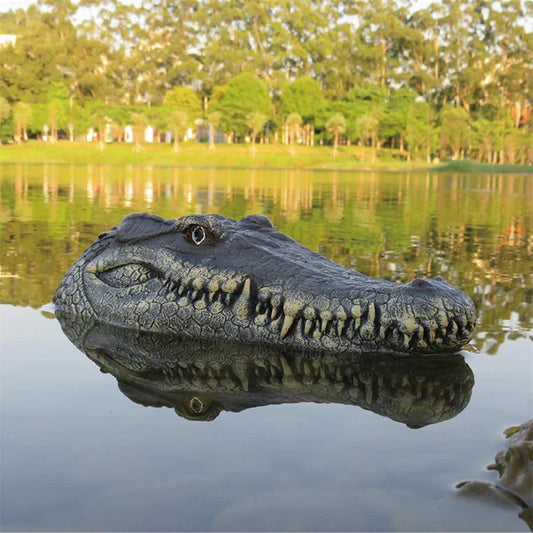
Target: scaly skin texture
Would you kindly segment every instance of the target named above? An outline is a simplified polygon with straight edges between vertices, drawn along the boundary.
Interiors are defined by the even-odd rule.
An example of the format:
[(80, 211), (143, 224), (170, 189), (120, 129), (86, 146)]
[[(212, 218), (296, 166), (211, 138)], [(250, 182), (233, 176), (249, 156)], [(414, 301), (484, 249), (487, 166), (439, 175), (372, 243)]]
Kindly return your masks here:
[(96, 320), (82, 321), (58, 312), (57, 316), (67, 337), (104, 371), (112, 374), (117, 380), (120, 390), (133, 401), (148, 406), (173, 408), (178, 415), (191, 420), (211, 421), (224, 411), (239, 412), (249, 408), (275, 404), (301, 402), (334, 403), (357, 406), (415, 428), (441, 422), (454, 417), (464, 409), (469, 402), (474, 381), (473, 373), (461, 355), (396, 357), (386, 355), (344, 354), (300, 350), (288, 347), (207, 340), (192, 340), (176, 341), (174, 336), (140, 332), (108, 325)]
[(71, 315), (96, 317), (107, 323), (139, 330), (178, 335), (183, 338), (205, 338), (290, 346), (313, 350), (332, 350), (338, 353), (441, 353), (457, 351), (472, 338), (476, 320), (475, 306), (469, 297), (439, 277), (428, 280), (417, 279), (405, 284), (375, 279), (341, 266), (314, 252), (274, 229), (269, 219), (259, 215), (250, 215), (237, 222), (218, 215), (190, 215), (174, 220), (165, 220), (154, 215), (137, 214), (126, 217), (118, 227), (102, 235), (69, 270), (57, 289), (54, 301), (58, 309)]

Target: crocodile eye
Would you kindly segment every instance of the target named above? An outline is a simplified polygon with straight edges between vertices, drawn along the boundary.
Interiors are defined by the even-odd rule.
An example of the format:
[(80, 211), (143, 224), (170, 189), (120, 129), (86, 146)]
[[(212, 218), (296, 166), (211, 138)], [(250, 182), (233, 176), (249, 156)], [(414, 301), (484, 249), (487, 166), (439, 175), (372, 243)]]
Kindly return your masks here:
[(192, 230), (191, 234), (191, 238), (193, 242), (197, 245), (199, 245), (204, 241), (206, 237), (206, 233), (204, 228), (201, 226), (197, 226)]
[(184, 233), (186, 238), (189, 242), (199, 246), (203, 243), (212, 242), (213, 238), (209, 230), (204, 227), (200, 225), (191, 225), (186, 229)]
[(188, 403), (189, 410), (193, 413), (197, 415), (201, 414), (204, 409), (204, 405), (202, 401), (197, 397), (196, 396), (192, 398), (191, 398)]

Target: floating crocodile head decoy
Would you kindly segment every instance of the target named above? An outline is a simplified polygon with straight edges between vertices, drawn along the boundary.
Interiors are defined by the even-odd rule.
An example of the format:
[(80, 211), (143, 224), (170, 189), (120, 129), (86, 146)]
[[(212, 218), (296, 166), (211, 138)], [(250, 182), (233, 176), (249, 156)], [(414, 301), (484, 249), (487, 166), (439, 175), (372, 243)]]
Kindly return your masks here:
[(107, 323), (145, 331), (178, 335), (183, 338), (202, 338), (290, 346), (312, 350), (360, 353), (441, 353), (457, 351), (471, 339), (476, 321), (476, 310), (471, 298), (439, 277), (428, 280), (418, 279), (402, 284), (372, 278), (337, 264), (303, 246), (275, 229), (268, 218), (253, 214), (237, 221), (217, 215), (188, 215), (175, 220), (166, 220), (150, 214), (135, 214), (126, 217), (119, 226), (102, 235), (71, 268), (60, 283), (54, 298), (57, 308), (66, 313), (96, 317)]
[(224, 342), (203, 339), (178, 341), (174, 336), (147, 333), (111, 326), (96, 320), (83, 321), (58, 311), (57, 315), (67, 337), (103, 370), (116, 378), (121, 391), (134, 402), (147, 406), (174, 408), (177, 414), (190, 420), (211, 421), (224, 411), (239, 412), (248, 408), (274, 404), (308, 402), (354, 405), (416, 428), (453, 418), (465, 408), (469, 401), (474, 381), (472, 371), (461, 355), (396, 357), (386, 355), (336, 354), (329, 352), (311, 352), (271, 345)]

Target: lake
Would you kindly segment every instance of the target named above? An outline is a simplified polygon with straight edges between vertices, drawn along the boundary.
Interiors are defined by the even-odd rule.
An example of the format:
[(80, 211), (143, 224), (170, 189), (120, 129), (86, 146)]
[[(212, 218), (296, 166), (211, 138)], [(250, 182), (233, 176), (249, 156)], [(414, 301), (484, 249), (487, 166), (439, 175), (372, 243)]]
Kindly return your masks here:
[[(482, 175), (191, 168), (0, 164), (1, 462), (1, 531), (267, 531), (529, 531), (517, 507), (458, 495), (455, 485), (464, 480), (498, 481), (497, 473), (485, 469), (506, 444), (502, 431), (533, 417), (533, 175)], [(204, 377), (194, 357), (203, 358), (202, 347), (192, 347), (180, 374), (147, 384), (100, 353), (89, 359), (67, 338), (50, 305), (55, 289), (66, 270), (100, 233), (119, 223), (126, 214), (145, 210), (171, 219), (190, 213), (219, 213), (237, 219), (254, 212), (269, 216), (279, 230), (337, 262), (370, 275), (399, 282), (440, 275), (475, 298), (480, 318), (475, 338), (461, 355), (410, 363), (406, 358), (345, 361), (340, 382), (338, 362), (310, 361), (315, 368), (328, 368), (314, 378), (303, 362), (295, 362), (292, 381), (262, 353), (242, 364), (255, 381), (249, 385), (233, 361), (222, 380), (221, 362), (211, 366)], [(389, 383), (387, 389), (367, 387), (363, 396), (347, 393), (345, 376), (360, 384), (366, 379)], [(413, 423), (430, 401), (433, 415), (422, 423)], [(217, 400), (218, 409), (203, 417), (192, 416)], [(124, 351), (134, 339), (113, 337), (116, 345)], [(95, 329), (92, 341), (116, 334)], [(436, 402), (429, 389), (444, 391)], [(254, 395), (253, 386), (263, 387), (263, 396)]]

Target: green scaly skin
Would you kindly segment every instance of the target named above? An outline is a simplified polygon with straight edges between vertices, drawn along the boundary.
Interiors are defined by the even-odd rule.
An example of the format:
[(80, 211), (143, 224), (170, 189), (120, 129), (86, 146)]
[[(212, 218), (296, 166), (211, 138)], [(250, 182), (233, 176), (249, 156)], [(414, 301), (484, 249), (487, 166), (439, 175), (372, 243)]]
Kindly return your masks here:
[(138, 214), (126, 217), (118, 227), (102, 235), (68, 271), (56, 291), (54, 302), (59, 310), (72, 316), (97, 318), (106, 323), (143, 331), (177, 335), (181, 338), (212, 339), (293, 347), (301, 349), (342, 353), (440, 353), (455, 352), (471, 340), (476, 322), (476, 309), (471, 298), (439, 277), (429, 280), (415, 279), (406, 285), (375, 279), (344, 267), (310, 250), (274, 229), (269, 219), (259, 215), (250, 215), (237, 222), (218, 215), (188, 215), (175, 220), (165, 220), (154, 215)]

